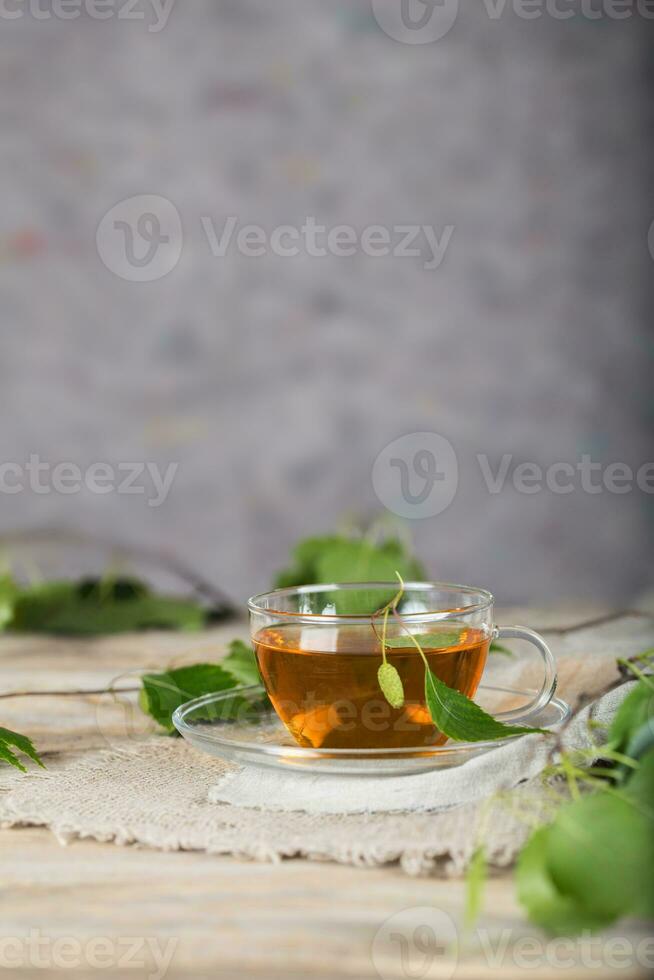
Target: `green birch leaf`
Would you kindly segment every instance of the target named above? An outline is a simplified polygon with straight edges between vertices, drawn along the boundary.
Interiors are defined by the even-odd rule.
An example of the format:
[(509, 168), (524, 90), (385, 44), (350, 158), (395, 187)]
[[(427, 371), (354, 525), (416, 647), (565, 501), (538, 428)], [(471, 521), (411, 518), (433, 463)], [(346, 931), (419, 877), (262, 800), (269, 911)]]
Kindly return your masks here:
[(13, 616), (15, 603), (19, 590), (10, 574), (4, 574), (0, 576), (0, 630), (3, 630), (10, 622)]
[(640, 680), (625, 698), (617, 709), (609, 730), (608, 740), (612, 747), (619, 751), (624, 750), (639, 729), (651, 722), (654, 728), (654, 690), (647, 682)]
[(26, 768), (6, 744), (0, 741), (0, 761), (4, 761), (18, 769), (22, 772), (27, 772)]
[(404, 691), (402, 681), (397, 670), (392, 664), (385, 662), (379, 667), (378, 674), (379, 685), (386, 700), (394, 708), (401, 708), (404, 704)]
[(444, 734), (455, 741), (471, 742), (502, 739), (516, 735), (536, 733), (550, 734), (543, 729), (523, 726), (506, 725), (496, 720), (465, 695), (451, 688), (439, 679), (432, 671), (428, 670), (425, 677), (425, 685), (426, 699), (434, 725)]
[(43, 768), (44, 766), (30, 739), (13, 731), (4, 728), (0, 728), (0, 759), (25, 772), (26, 768), (9, 746), (17, 749), (37, 764)]
[(318, 583), (316, 568), (319, 556), (340, 540), (336, 535), (323, 536), (304, 539), (294, 547), (291, 558), (292, 565), (278, 574), (274, 581), (274, 588), (283, 588)]
[[(639, 760), (654, 748), (654, 721), (650, 718), (646, 723), (639, 728), (630, 740), (625, 751), (626, 755), (635, 760)], [(629, 772), (629, 766), (622, 766), (620, 770), (622, 776), (631, 775), (629, 786), (634, 781), (635, 776)], [(654, 800), (654, 791), (652, 797)]]
[[(526, 850), (533, 848), (520, 862), (518, 880), (521, 900), (527, 907), (531, 920), (552, 931), (566, 933), (577, 932), (580, 928), (601, 928), (626, 915), (650, 919), (654, 914), (654, 879), (647, 869), (654, 867), (654, 814), (651, 803), (654, 786), (654, 753), (650, 753), (624, 791), (593, 793), (562, 807), (552, 825), (534, 835), (540, 840), (540, 854), (532, 839)], [(524, 881), (524, 861), (530, 874), (540, 864), (539, 877)], [(639, 785), (629, 788), (637, 776), (641, 777)]]
[[(274, 583), (277, 588), (299, 585), (324, 584), (343, 582), (389, 581), (395, 583), (397, 569), (405, 580), (424, 580), (426, 573), (421, 563), (409, 553), (405, 545), (394, 537), (374, 544), (365, 538), (352, 538), (342, 535), (328, 535), (303, 540), (293, 550), (292, 565), (277, 576)], [(374, 612), (396, 593), (392, 586), (386, 599), (379, 591), (330, 594), (324, 592), (320, 598), (323, 603), (336, 605), (338, 613), (349, 614), (366, 614)], [(322, 608), (316, 607), (312, 612), (320, 613)]]
[[(639, 765), (627, 781), (623, 791), (625, 796), (640, 805), (643, 814), (650, 822), (652, 833), (651, 839), (654, 845), (654, 748), (639, 757)], [(653, 880), (653, 893), (654, 891), (654, 878)]]
[[(383, 546), (376, 546), (365, 540), (353, 540), (341, 539), (334, 542), (318, 557), (315, 568), (315, 582), (324, 584), (337, 583), (395, 582), (397, 571), (407, 580), (415, 579), (418, 568), (415, 560), (392, 547), (390, 541)], [(397, 591), (396, 585), (390, 585), (387, 593), (378, 589), (357, 589), (323, 593), (321, 597), (324, 602), (330, 605), (338, 615), (368, 615), (374, 613), (393, 598)]]
[(260, 684), (261, 680), (254, 651), (251, 646), (241, 640), (237, 639), (230, 643), (228, 656), (221, 661), (220, 666), (227, 671), (240, 683), (244, 685)]
[(156, 674), (146, 674), (141, 678), (143, 687), (139, 697), (139, 703), (142, 709), (171, 734), (175, 732), (172, 722), (172, 714), (180, 706), (190, 700), (208, 693), (228, 690), (238, 685), (235, 677), (219, 665), (207, 663), (201, 663)]
[(150, 629), (201, 630), (206, 624), (208, 612), (193, 601), (151, 593), (144, 584), (132, 579), (103, 580), (87, 579), (80, 582), (52, 581), (32, 586), (19, 590), (13, 603), (12, 617), (6, 625), (11, 631), (63, 635), (103, 635)]
[(610, 918), (590, 911), (573, 896), (564, 894), (558, 887), (552, 876), (548, 861), (551, 844), (551, 827), (544, 826), (535, 831), (519, 856), (516, 869), (516, 879), (518, 899), (526, 911), (529, 920), (552, 934), (567, 935), (577, 934), (586, 929), (594, 930), (609, 924)]

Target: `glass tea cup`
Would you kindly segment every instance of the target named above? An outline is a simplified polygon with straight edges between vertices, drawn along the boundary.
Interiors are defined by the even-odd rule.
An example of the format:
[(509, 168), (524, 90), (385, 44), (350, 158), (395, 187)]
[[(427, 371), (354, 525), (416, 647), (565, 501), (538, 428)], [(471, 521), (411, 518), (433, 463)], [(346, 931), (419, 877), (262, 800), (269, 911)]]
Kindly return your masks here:
[[(485, 590), (441, 583), (406, 583), (395, 611), (383, 612), (398, 594), (398, 583), (370, 583), (297, 586), (258, 595), (248, 601), (251, 635), (262, 680), (277, 715), (299, 745), (312, 748), (361, 749), (437, 746), (448, 740), (433, 724), (425, 699), (425, 663), (410, 634), (418, 640), (431, 670), (442, 682), (473, 699), (485, 668), (491, 642), (499, 637), (529, 640), (541, 654), (544, 677), (539, 691), (529, 703), (494, 715), (501, 721), (524, 720), (542, 710), (553, 697), (556, 686), (555, 661), (544, 640), (532, 630), (516, 626), (498, 627), (493, 620), (493, 596)], [(385, 629), (386, 659), (397, 669), (404, 687), (404, 705), (393, 708), (381, 691), (378, 678)]]

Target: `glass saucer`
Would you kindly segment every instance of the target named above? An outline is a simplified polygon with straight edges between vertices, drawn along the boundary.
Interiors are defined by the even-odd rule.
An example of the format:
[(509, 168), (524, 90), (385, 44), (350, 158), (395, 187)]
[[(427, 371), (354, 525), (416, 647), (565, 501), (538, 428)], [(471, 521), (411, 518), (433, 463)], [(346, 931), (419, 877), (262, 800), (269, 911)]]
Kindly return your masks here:
[[(469, 743), (449, 742), (442, 746), (378, 749), (318, 749), (299, 747), (268, 703), (263, 687), (256, 685), (206, 695), (188, 702), (175, 711), (172, 720), (179, 733), (194, 746), (212, 756), (243, 766), (253, 766), (338, 775), (395, 776), (460, 766), (470, 759), (494, 750), (519, 736), (500, 740)], [(562, 700), (554, 696), (545, 709), (520, 716), (515, 707), (516, 701), (533, 699), (534, 691), (481, 684), (476, 699), (486, 710), (500, 717), (510, 709), (511, 723), (556, 730), (569, 716), (571, 708)]]

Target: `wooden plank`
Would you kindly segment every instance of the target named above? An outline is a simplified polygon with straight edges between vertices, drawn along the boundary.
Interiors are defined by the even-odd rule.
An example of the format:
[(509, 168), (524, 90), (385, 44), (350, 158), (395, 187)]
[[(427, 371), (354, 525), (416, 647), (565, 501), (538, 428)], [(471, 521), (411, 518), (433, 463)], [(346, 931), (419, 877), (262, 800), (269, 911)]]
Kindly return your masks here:
[(38, 636), (4, 635), (0, 638), (0, 693), (31, 691), (92, 690), (107, 687), (113, 683), (120, 687), (134, 685), (134, 674), (144, 670), (158, 670), (204, 660), (214, 661), (224, 655), (228, 642), (237, 637), (247, 640), (248, 632), (246, 623), (238, 622), (198, 633), (153, 632), (87, 639)]
[[(251, 863), (193, 853), (163, 853), (82, 841), (61, 849), (46, 830), (0, 831), (1, 936), (18, 938), (20, 945), (8, 951), (15, 976), (29, 976), (36, 940), (40, 940), (47, 975), (76, 974), (72, 964), (57, 960), (56, 940), (72, 938), (82, 945), (72, 957), (81, 973), (98, 937), (110, 940), (109, 955), (117, 976), (129, 939), (155, 942), (157, 955), (172, 954), (167, 978), (186, 977), (346, 977), (406, 979), (411, 976), (402, 960), (402, 941), (375, 942), (375, 937), (388, 918), (409, 911), (395, 926), (410, 948), (417, 925), (461, 920), (465, 891), (462, 881), (408, 877), (395, 869), (367, 869), (293, 861), (275, 865)], [(426, 977), (449, 977), (456, 966), (456, 980), (489, 977), (560, 977), (562, 967), (555, 960), (582, 959), (583, 946), (548, 945), (539, 932), (525, 925), (508, 875), (489, 882), (486, 906), (490, 911), (457, 955), (456, 950), (436, 951)], [(634, 952), (647, 939), (647, 926), (630, 923), (616, 932)], [(644, 975), (641, 965), (624, 963), (619, 975), (631, 979)], [(610, 963), (600, 964), (588, 972), (600, 978), (616, 975)], [(155, 972), (157, 962), (149, 952), (146, 972)], [(594, 944), (594, 958), (601, 959), (600, 944)], [(139, 947), (143, 959), (148, 947)]]

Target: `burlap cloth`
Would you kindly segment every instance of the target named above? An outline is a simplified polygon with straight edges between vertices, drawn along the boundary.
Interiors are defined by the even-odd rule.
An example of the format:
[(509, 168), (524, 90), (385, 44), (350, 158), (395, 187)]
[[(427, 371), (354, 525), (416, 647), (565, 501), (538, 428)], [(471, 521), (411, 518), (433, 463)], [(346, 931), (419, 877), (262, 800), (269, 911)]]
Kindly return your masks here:
[[(484, 842), (491, 865), (509, 865), (531, 830), (523, 815), (524, 806), (546, 814), (551, 794), (533, 772), (534, 752), (530, 753), (531, 771), (521, 774), (509, 768), (500, 789), (516, 787), (509, 798), (517, 805), (511, 806), (484, 787), (482, 797), (458, 806), (456, 799), (443, 800), (444, 807), (390, 812), (330, 813), (297, 810), (290, 812), (216, 802), (215, 787), (233, 767), (203, 755), (179, 739), (154, 736), (100, 751), (66, 754), (50, 764), (47, 773), (32, 771), (26, 776), (4, 767), (0, 772), (0, 824), (7, 826), (48, 826), (63, 844), (82, 837), (170, 850), (197, 850), (260, 860), (296, 857), (353, 864), (376, 865), (397, 862), (410, 874), (438, 871), (447, 874), (461, 874), (478, 840), (480, 814), (484, 811)], [(559, 662), (560, 695), (574, 705), (579, 695), (596, 693), (615, 676), (615, 658), (631, 656), (653, 645), (652, 620), (634, 617), (550, 640)], [(570, 745), (588, 744), (588, 713), (608, 721), (625, 690), (587, 709), (565, 733)], [(528, 669), (517, 662), (497, 660), (493, 667), (498, 680), (524, 685)], [(512, 747), (506, 746), (488, 754), (489, 761)], [(539, 741), (541, 736), (531, 736), (521, 742)]]

